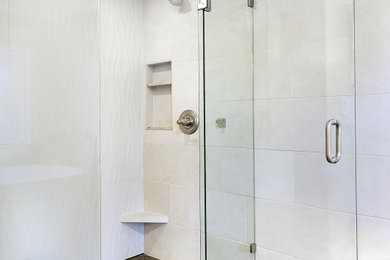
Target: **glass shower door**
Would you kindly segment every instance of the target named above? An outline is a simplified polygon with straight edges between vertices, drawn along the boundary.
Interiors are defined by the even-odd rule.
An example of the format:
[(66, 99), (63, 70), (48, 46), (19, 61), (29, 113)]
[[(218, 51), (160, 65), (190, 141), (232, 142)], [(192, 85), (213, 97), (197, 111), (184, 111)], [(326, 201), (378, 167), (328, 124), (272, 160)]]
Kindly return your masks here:
[[(306, 259), (311, 260), (356, 259), (355, 143), (355, 95), (354, 72), (354, 21), (353, 0), (266, 0), (257, 2), (254, 11), (254, 68), (256, 187), (256, 235), (259, 259)], [(342, 154), (341, 159), (335, 164), (338, 145), (338, 141)], [(327, 143), (331, 146), (329, 150), (330, 158), (326, 159)], [(342, 125), (336, 126), (331, 119), (337, 120)], [(327, 121), (329, 127), (327, 136), (325, 128)]]
[(236, 1), (212, 0), (212, 12), (204, 12), (204, 47), (204, 74), (205, 136), (205, 178), (206, 254), (208, 260), (221, 260), (254, 259), (255, 254), (250, 252), (250, 245), (255, 242), (254, 233), (254, 175), (253, 124), (253, 53), (252, 49), (253, 19), (252, 10), (247, 4), (246, 0)]
[[(205, 125), (204, 132), (205, 240), (207, 259), (256, 259), (356, 260), (356, 255), (355, 104), (354, 55), (354, 0), (269, 0), (255, 1), (254, 8), (250, 8), (246, 0), (232, 1), (212, 0), (212, 10), (204, 13), (204, 109)], [(250, 253), (250, 246), (255, 241), (257, 246), (256, 254)]]

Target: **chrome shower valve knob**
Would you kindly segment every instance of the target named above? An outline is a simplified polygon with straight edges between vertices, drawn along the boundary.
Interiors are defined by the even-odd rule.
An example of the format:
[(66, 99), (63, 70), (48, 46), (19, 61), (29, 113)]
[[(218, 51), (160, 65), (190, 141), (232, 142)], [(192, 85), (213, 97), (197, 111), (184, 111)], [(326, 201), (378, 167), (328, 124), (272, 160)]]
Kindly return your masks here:
[(192, 134), (196, 132), (199, 126), (199, 119), (197, 114), (192, 110), (186, 110), (182, 112), (178, 120), (177, 119), (177, 124), (178, 124), (180, 128), (183, 133), (188, 135)]

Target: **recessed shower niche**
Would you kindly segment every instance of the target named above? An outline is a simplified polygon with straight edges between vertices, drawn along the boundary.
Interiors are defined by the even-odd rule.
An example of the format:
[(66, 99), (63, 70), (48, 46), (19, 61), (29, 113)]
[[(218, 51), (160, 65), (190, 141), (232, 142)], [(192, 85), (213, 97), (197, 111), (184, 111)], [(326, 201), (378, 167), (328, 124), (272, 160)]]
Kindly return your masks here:
[(172, 130), (172, 70), (171, 61), (157, 63), (151, 64), (146, 65), (146, 130)]

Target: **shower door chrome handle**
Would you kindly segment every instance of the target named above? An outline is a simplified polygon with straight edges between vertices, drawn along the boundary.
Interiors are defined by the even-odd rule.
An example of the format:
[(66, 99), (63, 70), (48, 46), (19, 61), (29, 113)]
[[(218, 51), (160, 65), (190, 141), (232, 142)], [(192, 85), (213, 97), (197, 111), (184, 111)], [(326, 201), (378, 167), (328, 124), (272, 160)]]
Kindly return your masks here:
[[(334, 164), (335, 164), (340, 161), (341, 157), (341, 125), (340, 121), (335, 119), (330, 119), (326, 124), (326, 158), (329, 163)], [(331, 147), (331, 130), (332, 126), (335, 126), (336, 130), (336, 152), (335, 156), (332, 156)]]

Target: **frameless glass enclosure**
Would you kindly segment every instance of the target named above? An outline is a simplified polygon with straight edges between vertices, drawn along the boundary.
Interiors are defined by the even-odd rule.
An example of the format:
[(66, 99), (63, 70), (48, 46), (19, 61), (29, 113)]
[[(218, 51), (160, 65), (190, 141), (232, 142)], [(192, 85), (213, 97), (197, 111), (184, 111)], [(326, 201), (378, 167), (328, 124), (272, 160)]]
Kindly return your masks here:
[(254, 207), (255, 203), (254, 176), (254, 114), (253, 63), (253, 10), (247, 6), (246, 1), (213, 1), (212, 12), (204, 13), (204, 80), (205, 84), (204, 93), (205, 145), (204, 149), (205, 175), (205, 208), (206, 242), (207, 259), (253, 259), (253, 255), (250, 251), (250, 245), (255, 242), (255, 216)]
[(223, 259), (339, 259), (356, 259), (355, 102), (354, 62), (354, 0), (336, 1), (285, 1), (273, 0), (255, 1), (254, 7), (246, 0), (234, 1), (212, 0), (210, 12), (203, 11), (204, 121), (204, 176), (205, 257), (212, 260)]

